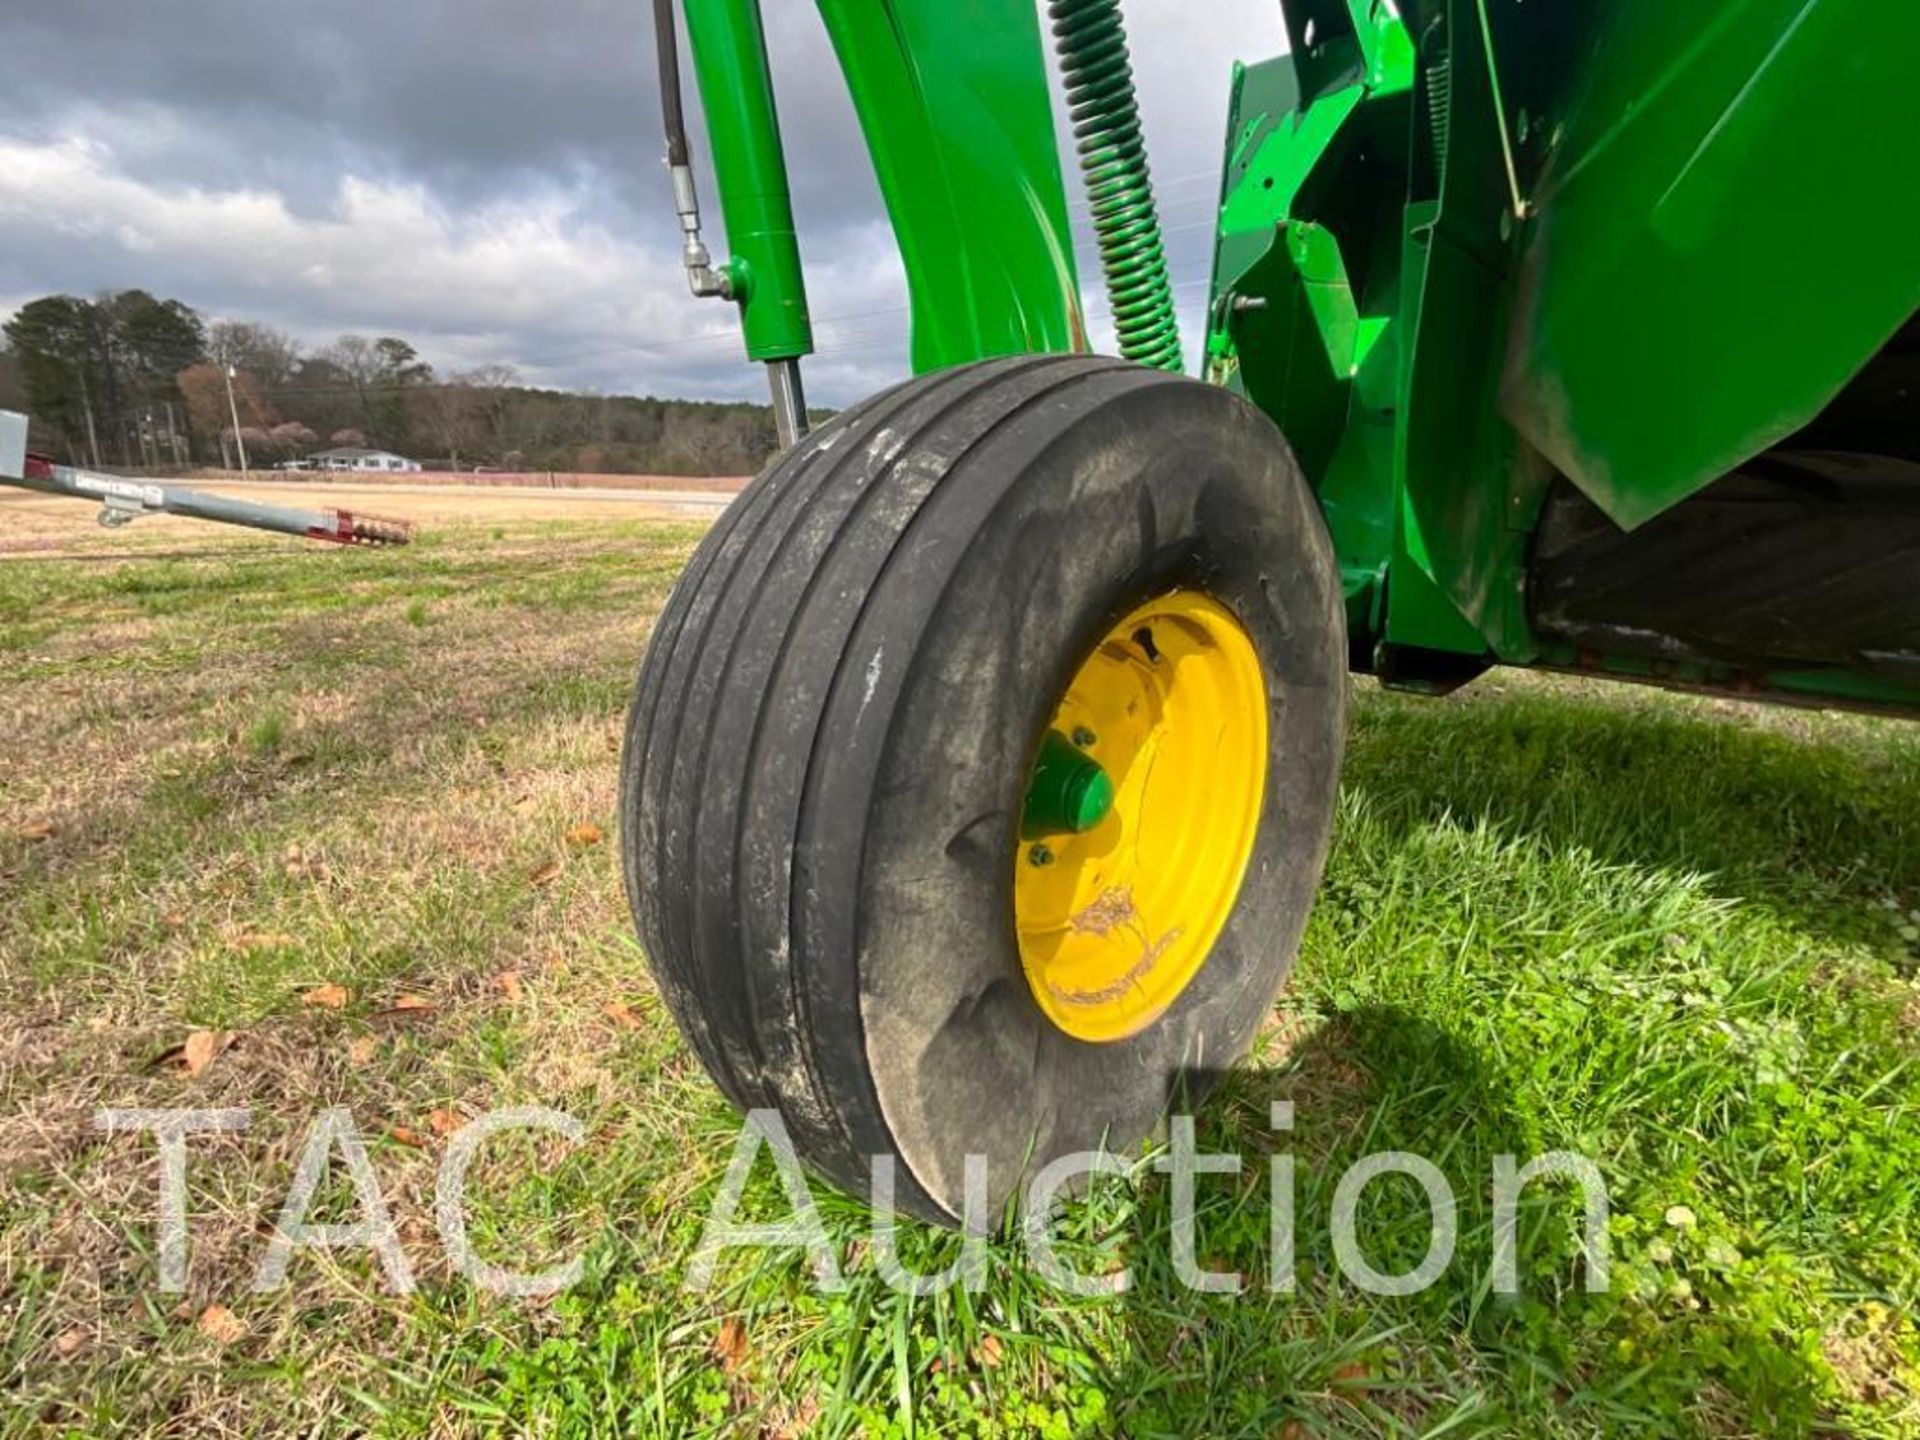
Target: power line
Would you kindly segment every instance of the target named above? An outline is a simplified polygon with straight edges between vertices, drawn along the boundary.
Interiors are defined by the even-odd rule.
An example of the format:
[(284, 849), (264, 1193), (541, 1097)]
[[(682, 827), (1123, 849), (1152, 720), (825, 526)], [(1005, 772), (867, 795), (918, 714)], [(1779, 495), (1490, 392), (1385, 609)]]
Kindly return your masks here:
[[(678, 356), (719, 355), (742, 342), (738, 325), (730, 324), (691, 334), (657, 340), (632, 341), (617, 346), (532, 357), (519, 361), (516, 368), (538, 369), (627, 355)], [(822, 337), (821, 355), (846, 353), (893, 347), (908, 342), (905, 328), (853, 322), (888, 321), (912, 315), (910, 303), (853, 312), (812, 317), (816, 330), (850, 325), (854, 328)], [(314, 399), (387, 397), (454, 382), (444, 380), (367, 385), (349, 384), (290, 384), (266, 387), (273, 397)], [(1074, 228), (1072, 238), (1086, 246), (1087, 270), (1098, 271), (1097, 237), (1090, 228)], [(1162, 230), (1164, 235), (1177, 235), (1211, 227), (1217, 222), (1211, 217)], [(1107, 298), (1097, 290), (1084, 303), (1085, 312), (1096, 317), (1107, 314)], [(1209, 275), (1173, 283), (1174, 291), (1183, 291), (1210, 284)], [(1188, 261), (1169, 261), (1170, 268), (1176, 272), (1193, 264), (1211, 265), (1211, 252)], [(1195, 172), (1191, 180), (1213, 172)], [(537, 384), (519, 388), (542, 389)]]

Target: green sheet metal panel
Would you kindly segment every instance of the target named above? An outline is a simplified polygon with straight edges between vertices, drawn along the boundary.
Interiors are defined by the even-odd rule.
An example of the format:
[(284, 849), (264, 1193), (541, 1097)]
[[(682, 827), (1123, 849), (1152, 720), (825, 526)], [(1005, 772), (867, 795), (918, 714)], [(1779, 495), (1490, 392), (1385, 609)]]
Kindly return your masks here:
[(917, 373), (1005, 354), (1087, 349), (1045, 58), (1034, 0), (819, 0), (819, 6), (849, 83), (907, 272), (913, 311), (912, 360)]
[[(1586, 57), (1565, 88), (1570, 104), (1538, 179), (1517, 288), (1519, 311), (1503, 384), (1502, 413), (1618, 523), (1632, 528), (1790, 435), (1811, 420), (1920, 305), (1920, 168), (1910, 151), (1920, 131), (1920, 5), (1911, 0), (1722, 0), (1713, 6), (1661, 0), (1585, 5)], [(1501, 54), (1503, 68), (1526, 66), (1526, 54)]]
[[(1395, 646), (1521, 661), (1532, 658), (1532, 642), (1524, 612), (1524, 566), (1531, 507), (1546, 479), (1527, 459), (1496, 403), (1513, 300), (1510, 267), (1517, 223), (1489, 46), (1478, 0), (1446, 0), (1444, 25), (1434, 23), (1426, 36), (1422, 88), (1429, 123), (1417, 127), (1423, 140), (1433, 134), (1432, 200), (1407, 206), (1399, 325), (1404, 366), (1400, 379), (1395, 551), (1389, 567), (1386, 639)], [(1537, 23), (1541, 7), (1529, 7), (1528, 19)]]

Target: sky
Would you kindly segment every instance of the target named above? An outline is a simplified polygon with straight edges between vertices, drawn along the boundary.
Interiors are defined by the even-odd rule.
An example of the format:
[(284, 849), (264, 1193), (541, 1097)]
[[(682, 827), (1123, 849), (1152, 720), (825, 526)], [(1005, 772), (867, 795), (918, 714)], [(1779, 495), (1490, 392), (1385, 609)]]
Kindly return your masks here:
[[(259, 319), (316, 346), (344, 332), (403, 335), (440, 371), (507, 363), (534, 385), (701, 398), (763, 398), (762, 377), (742, 356), (732, 308), (690, 298), (678, 266), (679, 233), (664, 169), (648, 0), (5, 0), (0, 21), (9, 95), (0, 112), (0, 317), (38, 295), (138, 287), (189, 303), (210, 319)], [(845, 405), (907, 373), (905, 281), (854, 115), (816, 10), (802, 0), (763, 0), (819, 350), (806, 365), (810, 400)], [(1278, 0), (1126, 0), (1144, 117), (1191, 358), (1196, 351), (1231, 64), (1284, 49)], [(1112, 349), (1076, 175), (1068, 183), (1096, 348)], [(710, 244), (725, 254), (710, 162), (695, 136)]]

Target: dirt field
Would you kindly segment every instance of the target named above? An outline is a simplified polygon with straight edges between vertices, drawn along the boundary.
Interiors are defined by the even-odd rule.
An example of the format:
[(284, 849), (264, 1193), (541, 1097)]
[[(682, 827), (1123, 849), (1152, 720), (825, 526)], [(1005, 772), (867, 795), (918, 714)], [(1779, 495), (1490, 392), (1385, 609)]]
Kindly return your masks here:
[[(732, 495), (694, 490), (504, 489), (486, 486), (327, 483), (323, 486), (296, 482), (198, 483), (193, 487), (214, 494), (292, 507), (341, 509), (408, 520), (430, 529), (556, 520), (580, 521), (711, 520), (725, 507)], [(69, 552), (153, 556), (148, 546), (157, 538), (175, 542), (198, 538), (223, 545), (249, 541), (276, 546), (288, 543), (286, 538), (168, 516), (143, 517), (128, 530), (106, 531), (97, 524), (95, 507), (83, 502), (0, 486), (0, 557)], [(735, 493), (746, 481), (732, 482)]]

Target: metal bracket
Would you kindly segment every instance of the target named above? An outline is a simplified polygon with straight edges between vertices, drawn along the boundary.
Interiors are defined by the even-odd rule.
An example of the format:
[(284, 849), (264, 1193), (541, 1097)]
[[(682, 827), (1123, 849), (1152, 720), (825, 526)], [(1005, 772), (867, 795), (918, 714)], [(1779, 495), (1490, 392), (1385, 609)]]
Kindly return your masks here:
[(104, 499), (103, 507), (96, 518), (103, 528), (118, 529), (127, 526), (146, 512), (145, 506), (136, 501), (110, 496)]
[(734, 299), (736, 288), (730, 266), (714, 267), (709, 249), (702, 238), (702, 224), (694, 176), (690, 165), (673, 163), (670, 157), (668, 162), (683, 238), (683, 261), (692, 293), (697, 298)]

